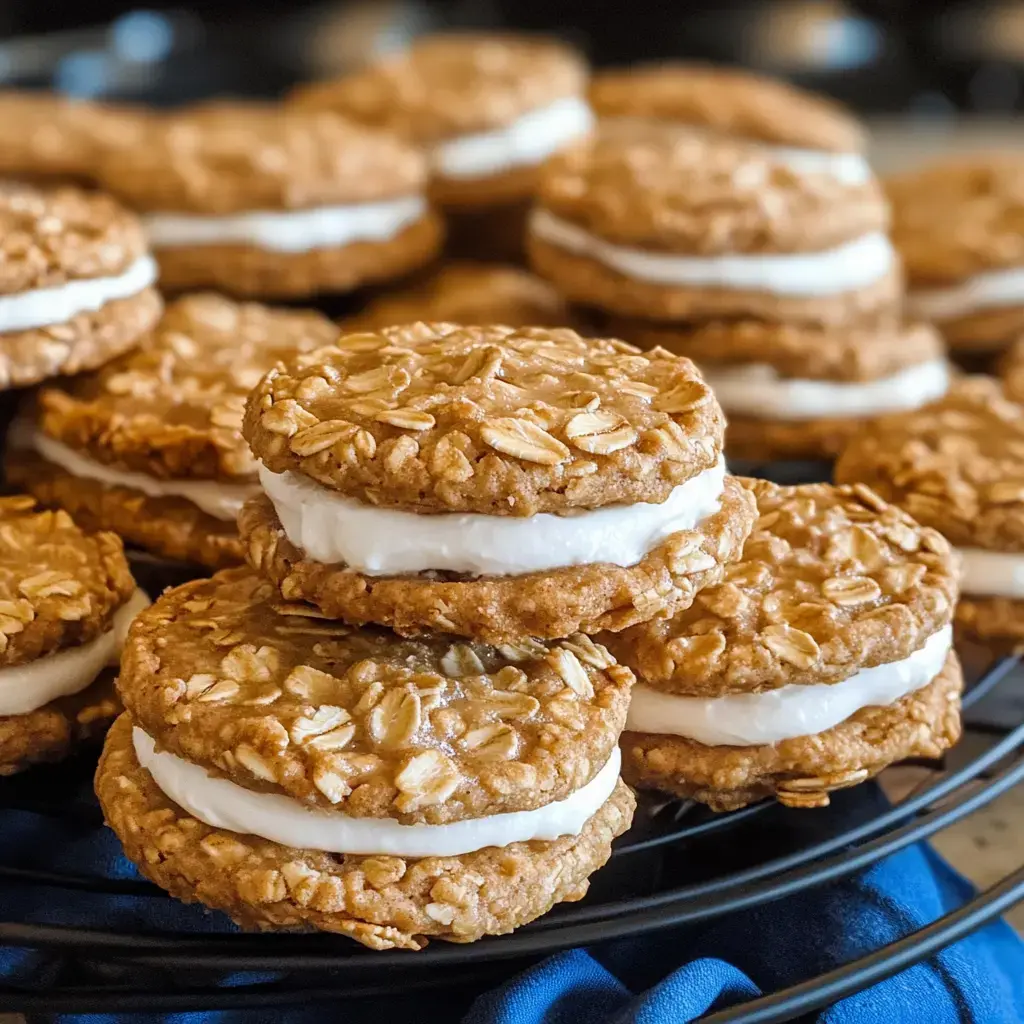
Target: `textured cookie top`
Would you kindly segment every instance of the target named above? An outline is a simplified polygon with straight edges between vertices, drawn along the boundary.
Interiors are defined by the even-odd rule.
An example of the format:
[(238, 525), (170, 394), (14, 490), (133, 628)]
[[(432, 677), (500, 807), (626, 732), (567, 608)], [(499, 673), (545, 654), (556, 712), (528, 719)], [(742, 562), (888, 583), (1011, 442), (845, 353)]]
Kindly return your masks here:
[(840, 152), (861, 152), (866, 146), (865, 132), (857, 119), (838, 105), (772, 78), (732, 69), (670, 63), (605, 72), (594, 77), (589, 92), (591, 105), (600, 118), (633, 118), (662, 121), (705, 128), (718, 133), (777, 145)]
[(551, 159), (542, 170), (537, 202), (555, 215), (615, 243), (708, 256), (732, 253), (805, 252), (834, 247), (870, 232), (885, 230), (888, 220), (887, 206), (877, 183), (845, 184), (828, 175), (796, 171), (753, 146), (677, 131), (607, 130)]
[(342, 337), (335, 346), (293, 359), (269, 373), (249, 398), (243, 430), (256, 456), (275, 472), (297, 470), (327, 486), (376, 505), (426, 512), (463, 511), (520, 516), (621, 503), (663, 502), (674, 487), (718, 462), (725, 424), (719, 407), (690, 360), (660, 350), (644, 353), (620, 341), (584, 339), (569, 329), (482, 327), (419, 323)]
[(910, 284), (922, 287), (939, 286), (990, 270), (1024, 264), (1024, 155), (1003, 153), (945, 162), (887, 179), (884, 185), (892, 205), (892, 238), (904, 262)]
[(863, 668), (903, 660), (951, 620), (957, 596), (957, 563), (948, 543), (934, 530), (923, 528), (862, 485), (834, 487), (825, 483), (785, 488), (763, 480), (746, 480), (757, 499), (760, 517), (745, 545), (742, 559), (727, 568), (726, 583), (700, 591), (691, 607), (671, 619), (649, 622), (603, 639), (623, 663), (632, 666), (641, 680), (667, 692), (716, 696), (724, 692), (763, 690), (790, 684), (835, 683)]
[(908, 367), (943, 358), (945, 349), (938, 334), (930, 325), (904, 322), (894, 319), (830, 329), (790, 323), (748, 320), (727, 320), (709, 321), (692, 326), (616, 318), (607, 325), (610, 330), (643, 348), (659, 346), (688, 357), (702, 367), (768, 364), (786, 378), (864, 382), (891, 376)]
[(999, 362), (999, 373), (1006, 396), (1015, 402), (1024, 404), (1024, 338), (1020, 338), (1004, 353)]
[(236, 303), (215, 294), (195, 294), (169, 304), (160, 323), (137, 350), (103, 367), (99, 372), (69, 379), (63, 388), (45, 388), (38, 394), (39, 424), (44, 433), (110, 466), (163, 478), (210, 478), (252, 476), (257, 468), (240, 430), (247, 395), (274, 363), (298, 351), (309, 351), (330, 343), (338, 334), (330, 320), (312, 311), (274, 309), (254, 303)]
[(434, 143), (453, 137), (503, 127), (532, 110), (584, 91), (587, 67), (577, 53), (549, 39), (497, 35), (443, 34), (427, 37), (401, 53), (386, 58), (341, 79), (302, 87), (293, 96), (294, 106), (334, 111), (366, 125), (389, 129), (404, 138), (420, 143)]
[(862, 481), (925, 524), (939, 530), (955, 545), (1024, 552), (1024, 408), (1004, 399), (996, 381), (979, 377), (969, 378), (955, 385), (943, 401), (917, 412), (881, 418), (845, 450), (835, 468), (835, 480), (842, 482)]
[(241, 105), (231, 114), (221, 107), (164, 119), (148, 133), (145, 146), (138, 146), (103, 163), (100, 176), (104, 185), (139, 210), (192, 212), (219, 215), (259, 209), (297, 209), (389, 199), (422, 192), (427, 168), (424, 156), (392, 136), (360, 127), (331, 114), (291, 110), (279, 111)]
[(105, 153), (120, 151), (139, 143), (151, 118), (146, 112), (123, 107), (112, 107), (43, 93), (3, 92), (0, 96), (0, 173), (10, 176), (84, 178), (92, 177)]
[(435, 635), (411, 642), (385, 630), (352, 629), (327, 619), (312, 606), (284, 604), (274, 587), (247, 569), (236, 569), (168, 591), (133, 623), (123, 656), (119, 688), (137, 723), (164, 748), (253, 790), (281, 790), (302, 801), (361, 817), (392, 817), (407, 823), (438, 823), (542, 806), (565, 797), (587, 783), (604, 766), (623, 726), (633, 677), (602, 648), (582, 635), (547, 645), (531, 640), (498, 649)]
[(383, 295), (368, 304), (363, 311), (342, 325), (347, 330), (363, 330), (421, 321), (469, 324), (501, 324), (513, 327), (568, 324), (570, 315), (564, 302), (549, 283), (518, 267), (456, 261), (444, 266), (428, 278), (407, 289)]
[(57, 287), (75, 279), (87, 279), (120, 275), (148, 250), (139, 220), (108, 196), (66, 188), (45, 192), (27, 185), (4, 183), (0, 185), (0, 294), (12, 294), (35, 289)]
[(65, 511), (34, 511), (35, 501), (28, 496), (0, 497), (0, 666), (21, 665), (63, 648), (84, 644), (112, 628), (112, 616), (136, 590), (123, 550), (121, 540), (112, 533), (85, 534)]

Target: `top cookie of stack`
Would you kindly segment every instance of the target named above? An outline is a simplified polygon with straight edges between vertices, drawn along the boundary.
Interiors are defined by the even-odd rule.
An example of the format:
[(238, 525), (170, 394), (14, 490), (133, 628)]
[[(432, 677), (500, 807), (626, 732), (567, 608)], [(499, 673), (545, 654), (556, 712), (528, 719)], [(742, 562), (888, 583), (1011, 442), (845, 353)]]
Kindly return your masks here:
[(527, 637), (554, 638), (603, 629), (617, 630), (688, 605), (699, 588), (720, 579), (723, 564), (736, 557), (754, 517), (752, 501), (726, 474), (721, 454), (723, 420), (717, 404), (689, 361), (660, 350), (644, 354), (620, 341), (585, 340), (570, 330), (416, 324), (341, 337), (336, 345), (297, 358), (267, 375), (249, 399), (243, 431), (261, 465), (260, 478), (267, 495), (246, 505), (239, 520), (250, 561), (277, 582), (287, 600), (303, 599), (350, 623), (378, 622), (410, 635), (435, 629), (501, 644)]
[[(759, 459), (832, 457), (872, 415), (922, 405), (944, 394), (948, 376), (935, 333), (900, 323), (902, 284), (898, 260), (886, 235), (889, 217), (886, 199), (856, 150), (863, 143), (854, 123), (839, 112), (777, 85), (719, 73), (668, 68), (604, 77), (591, 90), (597, 109), (605, 118), (599, 136), (548, 162), (527, 239), (533, 265), (571, 300), (610, 315), (609, 331), (643, 346), (656, 343), (699, 361), (731, 422), (726, 446), (731, 456)], [(827, 350), (829, 359), (794, 362), (793, 352)], [(709, 81), (736, 86), (708, 92)]]

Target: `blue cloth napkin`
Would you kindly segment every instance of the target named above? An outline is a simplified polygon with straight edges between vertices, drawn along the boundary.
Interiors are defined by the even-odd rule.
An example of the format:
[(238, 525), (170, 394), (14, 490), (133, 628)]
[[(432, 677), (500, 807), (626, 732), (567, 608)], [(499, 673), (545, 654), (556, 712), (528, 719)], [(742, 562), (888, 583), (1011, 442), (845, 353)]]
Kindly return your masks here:
[[(388, 1000), (347, 997), (293, 1009), (158, 1015), (78, 1015), (73, 1021), (163, 1021), (199, 1024), (269, 1021), (293, 1024), (310, 1022), (450, 1024), (461, 1019), (468, 1024), (678, 1024), (807, 979), (863, 955), (954, 909), (972, 895), (973, 889), (926, 845), (900, 852), (859, 875), (751, 910), (696, 926), (569, 951), (539, 962), (488, 991), (460, 981), (453, 969), (452, 990), (402, 994), (399, 985)], [(998, 1024), (1024, 1021), (1024, 946), (1006, 924), (998, 921), (925, 963), (838, 1003), (813, 1018), (825, 1024), (949, 1024), (960, 1022)], [(221, 931), (232, 927), (223, 917), (161, 898), (100, 897), (89, 893), (0, 884), (0, 907), (4, 920), (98, 926), (119, 929)], [(137, 877), (109, 830), (71, 819), (57, 820), (26, 812), (6, 811), (0, 818), (0, 863), (119, 878)], [(0, 949), (0, 984), (47, 988), (58, 979), (96, 984), (95, 965), (29, 950)], [(876, 813), (886, 804), (878, 790), (870, 784), (857, 790), (858, 814)], [(815, 812), (802, 812), (799, 841), (814, 840)], [(255, 980), (250, 974), (229, 979), (227, 985)], [(205, 979), (178, 978), (182, 984), (203, 983)], [(87, 782), (83, 781), (82, 806), (87, 806)]]

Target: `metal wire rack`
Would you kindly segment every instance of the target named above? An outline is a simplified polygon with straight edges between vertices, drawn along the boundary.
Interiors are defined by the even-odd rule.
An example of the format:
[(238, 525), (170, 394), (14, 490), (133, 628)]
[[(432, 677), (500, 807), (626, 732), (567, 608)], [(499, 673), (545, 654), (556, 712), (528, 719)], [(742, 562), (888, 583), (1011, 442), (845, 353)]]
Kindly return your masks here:
[[(1024, 721), (965, 764), (941, 767), (898, 805), (881, 808), (875, 799), (866, 810), (857, 789), (836, 793), (830, 808), (812, 813), (828, 825), (809, 841), (801, 825), (808, 814), (765, 803), (717, 816), (690, 802), (642, 800), (635, 827), (617, 842), (610, 864), (595, 876), (592, 893), (580, 904), (566, 905), (511, 935), (460, 947), (438, 942), (421, 952), (370, 952), (343, 938), (324, 935), (252, 935), (230, 930), (200, 933), (103, 927), (103, 900), (120, 896), (167, 901), (164, 891), (140, 879), (74, 874), (34, 865), (0, 865), (0, 882), (95, 897), (95, 914), (88, 926), (0, 921), (0, 946), (34, 949), (63, 963), (57, 982), (40, 989), (0, 986), (0, 1011), (32, 1013), (212, 1010), (280, 1007), (332, 999), (428, 989), (451, 983), (453, 968), (460, 985), (493, 983), (545, 955), (570, 948), (702, 921), (751, 908), (851, 874), (966, 817), (1024, 779)], [(1024, 898), (1024, 863), (1022, 867), (957, 910), (911, 935), (824, 975), (704, 1018), (711, 1023), (787, 1021), (882, 980), (970, 933)], [(0, 829), (7, 810), (72, 821), (84, 833), (103, 827), (97, 805), (74, 794), (93, 765), (81, 761), (0, 780)], [(1017, 658), (995, 660), (966, 693), (968, 708), (1007, 683)], [(737, 850), (765, 851), (765, 836), (787, 837), (760, 859), (736, 862)], [(223, 977), (236, 972), (271, 972), (265, 976), (224, 987)], [(67, 963), (88, 963), (89, 972), (67, 970)]]

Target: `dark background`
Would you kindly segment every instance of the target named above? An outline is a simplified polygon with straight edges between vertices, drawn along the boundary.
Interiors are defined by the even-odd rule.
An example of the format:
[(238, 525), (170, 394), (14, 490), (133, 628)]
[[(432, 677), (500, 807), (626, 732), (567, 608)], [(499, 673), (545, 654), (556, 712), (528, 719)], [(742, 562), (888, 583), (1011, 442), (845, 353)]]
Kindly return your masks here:
[(492, 27), (554, 32), (580, 45), (597, 65), (675, 57), (739, 64), (786, 77), (836, 96), (866, 114), (908, 113), (920, 118), (949, 119), (962, 112), (996, 116), (1016, 111), (1024, 101), (1024, 0), (764, 0), (736, 3), (701, 0), (451, 0), (440, 2), (254, 0), (175, 5), (155, 3), (144, 9), (111, 0), (91, 0), (73, 5), (34, 0), (0, 1), (0, 86), (56, 87), (75, 94), (175, 103), (213, 94), (277, 95), (295, 80), (329, 75), (426, 30), (448, 26)]

